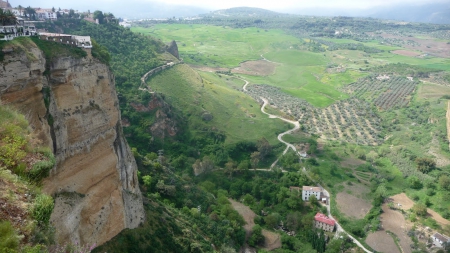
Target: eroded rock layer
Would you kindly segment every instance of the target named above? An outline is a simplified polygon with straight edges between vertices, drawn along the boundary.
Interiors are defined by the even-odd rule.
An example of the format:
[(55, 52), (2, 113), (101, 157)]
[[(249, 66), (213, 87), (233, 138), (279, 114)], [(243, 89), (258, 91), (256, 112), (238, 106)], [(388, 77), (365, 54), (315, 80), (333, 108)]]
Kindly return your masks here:
[(58, 241), (63, 242), (68, 240), (81, 242), (83, 244), (102, 244), (117, 234), (123, 229), (136, 227), (144, 220), (144, 211), (136, 173), (137, 167), (129, 147), (123, 136), (117, 97), (114, 85), (114, 78), (108, 67), (90, 56), (83, 58), (66, 57), (53, 60), (47, 64), (42, 52), (34, 44), (25, 50), (9, 49), (0, 65), (0, 98), (2, 103), (12, 105), (26, 115), (34, 133), (43, 144), (52, 148), (58, 163), (44, 182), (44, 192), (55, 196), (55, 207), (50, 220), (57, 230), (56, 234)]

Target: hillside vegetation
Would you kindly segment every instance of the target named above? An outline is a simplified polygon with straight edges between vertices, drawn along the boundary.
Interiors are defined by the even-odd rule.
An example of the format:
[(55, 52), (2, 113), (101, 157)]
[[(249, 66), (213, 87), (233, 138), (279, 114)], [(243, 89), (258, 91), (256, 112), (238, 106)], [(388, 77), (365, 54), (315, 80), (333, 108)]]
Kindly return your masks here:
[[(446, 51), (437, 49), (447, 45), (449, 27), (440, 25), (384, 23), (378, 20), (340, 17), (331, 18), (251, 17), (216, 18), (209, 16), (203, 19), (191, 21), (141, 21), (131, 31), (112, 24), (96, 25), (81, 22), (75, 30), (93, 37), (111, 52), (111, 67), (115, 71), (125, 132), (140, 169), (139, 180), (144, 193), (149, 220), (137, 231), (125, 231), (98, 251), (124, 251), (131, 248), (137, 251), (211, 251), (234, 252), (247, 245), (263, 248), (261, 229), (271, 230), (281, 234), (282, 248), (274, 252), (341, 252), (353, 246), (347, 237), (333, 239), (327, 242), (311, 230), (311, 219), (316, 212), (327, 212), (326, 208), (315, 201), (304, 203), (296, 192), (289, 188), (319, 183), (331, 193), (331, 212), (343, 227), (368, 248), (377, 246), (365, 241), (369, 235), (382, 231), (383, 227), (398, 226), (382, 216), (388, 209), (416, 225), (404, 225), (409, 234), (396, 234), (404, 252), (427, 251), (418, 226), (449, 234), (450, 228), (424, 211), (429, 207), (448, 219), (450, 214), (450, 197), (449, 193), (450, 159), (445, 118), (450, 84), (447, 79), (450, 64)], [(300, 122), (300, 130), (282, 137), (310, 156), (300, 161), (297, 153), (290, 151), (283, 155), (284, 146), (277, 142), (276, 135), (293, 127), (278, 120), (266, 117), (260, 112), (261, 96), (269, 101), (266, 111)], [(184, 62), (151, 76), (145, 86), (141, 86), (140, 77), (152, 68), (176, 60), (163, 52), (163, 44), (153, 37), (166, 41), (176, 40)], [(238, 200), (248, 206), (258, 215), (255, 222), (258, 226), (246, 240), (241, 217), (232, 209), (226, 198)], [(403, 192), (415, 202), (414, 207), (399, 213), (389, 201), (389, 197)], [(256, 71), (247, 66), (259, 66), (257, 61), (273, 64), (273, 72)], [(356, 215), (343, 206), (349, 203), (362, 210)], [(244, 91), (244, 79), (250, 82)], [(270, 168), (278, 157), (277, 164)]]
[(53, 198), (42, 193), (40, 189), (40, 181), (47, 176), (49, 171), (55, 165), (55, 159), (51, 151), (45, 148), (41, 148), (28, 130), (28, 123), (24, 116), (4, 105), (0, 105), (0, 223), (0, 252), (42, 252), (54, 243), (53, 238), (53, 229), (49, 223), (49, 219), (53, 208)]

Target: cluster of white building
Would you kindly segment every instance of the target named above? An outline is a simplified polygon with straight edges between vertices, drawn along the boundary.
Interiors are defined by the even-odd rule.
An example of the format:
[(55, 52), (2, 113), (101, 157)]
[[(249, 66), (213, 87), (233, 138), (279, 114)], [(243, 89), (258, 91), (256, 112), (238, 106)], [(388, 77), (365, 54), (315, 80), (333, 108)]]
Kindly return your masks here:
[(18, 18), (18, 25), (14, 25), (0, 26), (0, 40), (11, 40), (15, 38), (15, 37), (26, 36), (30, 36), (37, 35), (37, 31), (34, 23), (25, 21), (21, 18)]
[(80, 47), (83, 48), (88, 49), (92, 48), (92, 44), (90, 36), (83, 36), (64, 34), (39, 32), (40, 39), (44, 40), (53, 41), (72, 46)]

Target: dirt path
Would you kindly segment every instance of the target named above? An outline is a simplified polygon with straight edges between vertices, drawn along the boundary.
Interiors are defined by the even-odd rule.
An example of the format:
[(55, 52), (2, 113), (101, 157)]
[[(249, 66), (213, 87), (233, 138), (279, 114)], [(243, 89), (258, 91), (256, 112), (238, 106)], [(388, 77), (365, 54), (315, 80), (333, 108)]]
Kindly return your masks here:
[(450, 100), (448, 101), (447, 112), (446, 116), (447, 122), (447, 135), (449, 142), (449, 150), (450, 148)]
[[(249, 207), (241, 203), (229, 198), (228, 199), (233, 207), (244, 219), (247, 224), (243, 226), (246, 232), (246, 239), (250, 238), (252, 229), (255, 224), (254, 219), (256, 215)], [(265, 238), (265, 243), (263, 249), (267, 250), (271, 250), (279, 248), (282, 246), (281, 242), (281, 238), (279, 234), (263, 229), (262, 233)], [(253, 250), (249, 246), (245, 245), (245, 252), (247, 252), (247, 248), (249, 250)]]

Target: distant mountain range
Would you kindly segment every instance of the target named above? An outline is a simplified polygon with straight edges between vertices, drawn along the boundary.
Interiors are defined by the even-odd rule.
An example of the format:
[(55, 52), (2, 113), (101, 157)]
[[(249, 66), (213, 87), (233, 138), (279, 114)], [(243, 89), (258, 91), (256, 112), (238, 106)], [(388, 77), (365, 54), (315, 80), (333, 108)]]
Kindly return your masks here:
[(117, 16), (130, 19), (153, 18), (174, 18), (202, 15), (215, 16), (275, 16), (293, 14), (313, 16), (338, 16), (369, 17), (414, 22), (421, 22), (443, 24), (450, 24), (450, 3), (445, 3), (418, 5), (401, 5), (386, 7), (380, 7), (368, 9), (330, 8), (301, 8), (285, 10), (278, 12), (259, 8), (247, 7), (239, 7), (214, 11), (206, 8), (201, 7), (178, 5), (173, 5), (159, 2), (155, 3), (142, 2), (141, 0), (132, 0), (125, 2), (116, 4), (110, 9), (105, 10), (112, 12)]
[[(450, 4), (425, 4), (427, 5), (415, 6), (408, 6), (402, 5), (386, 7), (380, 7), (369, 9), (347, 9), (325, 8), (303, 8), (286, 10), (286, 13), (313, 16), (340, 16), (363, 17), (368, 17), (393, 20), (442, 24), (450, 24)], [(208, 15), (239, 16), (270, 16), (289, 15), (264, 9), (247, 7), (237, 7), (228, 9), (215, 11), (208, 13)]]
[(442, 24), (450, 24), (450, 3), (444, 3), (433, 4), (417, 5), (400, 5), (384, 7), (379, 7), (368, 9), (347, 9), (325, 8), (306, 8), (289, 10), (288, 12), (303, 15), (332, 16), (368, 17), (393, 20), (413, 22), (420, 22)]

